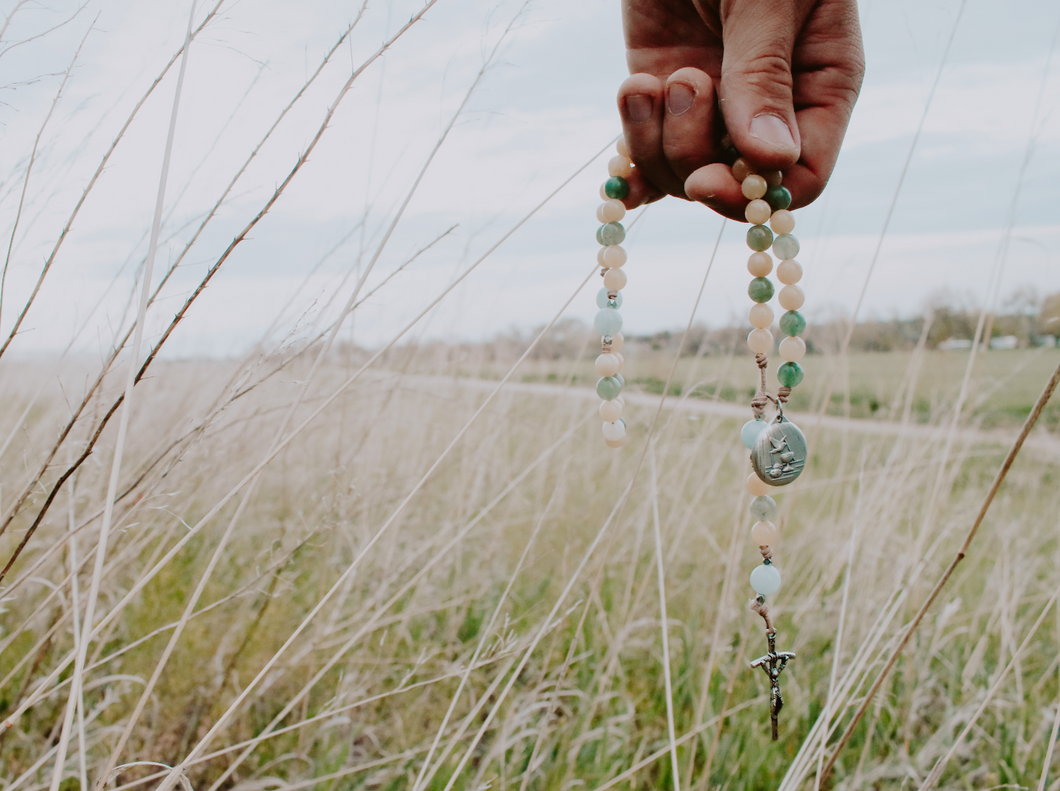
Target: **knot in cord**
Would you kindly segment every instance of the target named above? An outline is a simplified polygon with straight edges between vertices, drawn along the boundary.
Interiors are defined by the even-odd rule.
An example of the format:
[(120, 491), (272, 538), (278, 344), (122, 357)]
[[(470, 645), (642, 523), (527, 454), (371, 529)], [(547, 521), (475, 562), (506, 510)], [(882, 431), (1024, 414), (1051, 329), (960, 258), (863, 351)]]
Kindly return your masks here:
[(765, 622), (768, 634), (774, 634), (775, 630), (772, 625), (769, 615), (768, 605), (764, 602), (760, 602), (756, 599), (750, 601), (750, 609), (754, 612), (762, 617)]

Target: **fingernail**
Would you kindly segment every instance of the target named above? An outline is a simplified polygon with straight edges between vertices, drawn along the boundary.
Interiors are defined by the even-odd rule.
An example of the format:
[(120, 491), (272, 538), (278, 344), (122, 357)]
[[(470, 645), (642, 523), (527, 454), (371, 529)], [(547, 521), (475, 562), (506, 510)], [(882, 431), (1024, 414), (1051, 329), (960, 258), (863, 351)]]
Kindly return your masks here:
[(691, 106), (695, 96), (695, 92), (690, 86), (679, 83), (675, 83), (669, 87), (667, 95), (667, 108), (671, 115), (680, 115), (687, 111)]
[(626, 98), (626, 109), (630, 120), (634, 122), (643, 122), (649, 120), (652, 115), (652, 101), (650, 97), (643, 95), (631, 95)]
[(790, 149), (795, 147), (794, 137), (787, 125), (780, 117), (770, 114), (760, 114), (753, 119), (750, 126), (750, 134), (773, 146)]

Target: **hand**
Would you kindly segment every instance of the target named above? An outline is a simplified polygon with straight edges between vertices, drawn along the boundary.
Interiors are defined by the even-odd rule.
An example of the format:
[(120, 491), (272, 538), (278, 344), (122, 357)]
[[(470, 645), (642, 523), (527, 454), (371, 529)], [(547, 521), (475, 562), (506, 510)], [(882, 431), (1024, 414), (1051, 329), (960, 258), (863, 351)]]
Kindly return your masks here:
[(855, 0), (623, 0), (623, 16), (630, 76), (620, 87), (618, 100), (625, 136), (635, 168), (629, 180), (630, 192), (624, 203), (630, 208), (671, 195), (702, 202), (729, 218), (743, 220), (747, 201), (724, 156), (720, 141), (727, 131), (739, 153), (760, 171), (781, 169), (795, 209), (819, 197), (833, 169), (863, 77), (865, 63)]

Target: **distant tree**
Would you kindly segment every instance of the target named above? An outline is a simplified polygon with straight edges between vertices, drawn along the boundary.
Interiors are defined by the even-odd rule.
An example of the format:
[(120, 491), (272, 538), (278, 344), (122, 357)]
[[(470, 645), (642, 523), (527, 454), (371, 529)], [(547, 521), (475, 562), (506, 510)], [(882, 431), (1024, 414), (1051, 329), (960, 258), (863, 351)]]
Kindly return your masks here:
[(1038, 333), (1045, 335), (1060, 335), (1060, 292), (1045, 297), (1042, 301), (1040, 310), (1038, 315), (1037, 328)]

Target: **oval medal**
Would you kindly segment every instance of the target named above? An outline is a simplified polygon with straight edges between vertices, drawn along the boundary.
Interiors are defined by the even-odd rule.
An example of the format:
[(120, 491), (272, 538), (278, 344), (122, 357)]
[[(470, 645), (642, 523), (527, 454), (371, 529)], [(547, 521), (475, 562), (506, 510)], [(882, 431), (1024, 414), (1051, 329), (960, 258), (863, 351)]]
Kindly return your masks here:
[(796, 425), (782, 417), (760, 433), (751, 452), (751, 460), (753, 468), (761, 480), (772, 486), (782, 486), (793, 482), (801, 473), (805, 465), (807, 454), (807, 443), (804, 435)]

